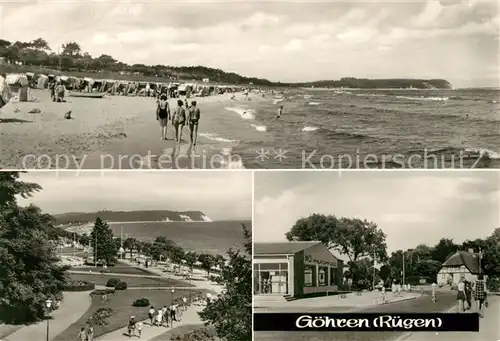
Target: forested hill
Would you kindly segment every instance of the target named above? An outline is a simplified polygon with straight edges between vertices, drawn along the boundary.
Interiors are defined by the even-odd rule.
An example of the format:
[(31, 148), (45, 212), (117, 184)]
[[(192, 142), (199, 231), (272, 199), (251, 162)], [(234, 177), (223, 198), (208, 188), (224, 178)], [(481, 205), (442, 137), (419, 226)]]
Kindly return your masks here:
[(427, 89), (451, 89), (452, 87), (451, 83), (443, 79), (432, 79), (428, 80), (418, 79), (362, 79), (347, 77), (336, 81), (334, 80), (325, 80), (298, 84), (299, 86), (306, 87), (337, 88), (343, 88), (376, 89), (399, 89), (404, 88)]
[(171, 221), (176, 222), (199, 221), (211, 221), (202, 211), (187, 211), (183, 212), (164, 210), (149, 210), (147, 211), (102, 211), (86, 213), (84, 212), (72, 212), (53, 215), (55, 219), (56, 225), (62, 225), (84, 223), (95, 221), (97, 217), (110, 222), (123, 222), (146, 221)]
[(181, 66), (181, 67), (162, 65), (127, 64), (117, 60), (109, 55), (92, 56), (83, 50), (78, 42), (69, 42), (61, 46), (60, 53), (55, 53), (42, 37), (28, 42), (0, 40), (0, 73), (33, 72), (82, 77), (105, 78), (120, 80), (147, 81), (182, 81), (186, 82), (207, 80), (211, 83), (238, 85), (244, 86), (249, 85), (259, 86), (290, 87), (300, 86), (304, 87), (349, 88), (390, 88), (447, 89), (451, 88), (451, 84), (445, 80), (439, 79), (426, 80), (418, 79), (360, 79), (349, 77), (338, 80), (330, 80), (300, 83), (287, 83), (273, 82), (266, 79), (243, 76), (233, 72), (226, 72), (222, 70), (203, 66)]

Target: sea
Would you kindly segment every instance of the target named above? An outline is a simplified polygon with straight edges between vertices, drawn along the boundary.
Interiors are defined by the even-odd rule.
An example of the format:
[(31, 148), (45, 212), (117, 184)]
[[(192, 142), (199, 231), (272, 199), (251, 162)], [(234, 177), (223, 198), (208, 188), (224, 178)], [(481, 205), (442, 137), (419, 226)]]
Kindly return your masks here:
[[(235, 116), (239, 121), (238, 125), (234, 124), (222, 134), (207, 136), (211, 138), (233, 141), (230, 164), (233, 168), (287, 169), (401, 168), (500, 168), (500, 89), (426, 90), (388, 90), (296, 89), (277, 94), (252, 94), (249, 100), (239, 100), (225, 108), (227, 116)], [(283, 105), (283, 114), (280, 119), (275, 118), (279, 105)]]
[[(108, 224), (113, 231), (115, 236), (119, 237), (123, 234), (123, 238), (133, 238), (143, 241), (154, 241), (156, 237), (163, 236), (173, 241), (186, 250), (202, 253), (227, 255), (228, 249), (239, 250), (243, 250), (245, 241), (241, 224), (243, 223), (250, 229), (252, 228), (251, 221), (241, 221), (236, 221), (191, 222), (108, 222)], [(92, 223), (87, 226), (77, 230), (81, 233), (85, 232), (90, 233), (92, 227)]]

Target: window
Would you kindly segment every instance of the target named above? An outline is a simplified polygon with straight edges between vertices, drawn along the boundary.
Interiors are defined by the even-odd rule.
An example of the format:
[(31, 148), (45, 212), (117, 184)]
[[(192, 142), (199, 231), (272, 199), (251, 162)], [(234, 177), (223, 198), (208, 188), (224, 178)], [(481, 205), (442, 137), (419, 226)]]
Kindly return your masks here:
[(330, 286), (333, 286), (338, 285), (337, 280), (337, 269), (332, 267), (331, 269), (330, 267)]
[(306, 266), (304, 270), (304, 286), (312, 286), (314, 285), (313, 280), (313, 267), (309, 266)]
[(328, 278), (327, 279), (328, 273), (328, 268), (320, 267), (318, 273), (318, 285), (321, 286), (326, 286), (328, 283), (327, 284)]

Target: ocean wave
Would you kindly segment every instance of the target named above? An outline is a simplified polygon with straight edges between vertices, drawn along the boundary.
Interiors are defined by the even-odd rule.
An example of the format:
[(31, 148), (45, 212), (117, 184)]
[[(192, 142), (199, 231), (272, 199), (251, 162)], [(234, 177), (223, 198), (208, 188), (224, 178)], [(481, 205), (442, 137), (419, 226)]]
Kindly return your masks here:
[(237, 113), (241, 118), (246, 119), (255, 119), (255, 110), (251, 109), (240, 108), (236, 107), (227, 107), (226, 110), (232, 111)]
[(225, 138), (221, 137), (216, 134), (203, 133), (199, 133), (199, 136), (201, 136), (210, 140), (219, 142), (228, 143), (237, 143), (238, 141)]
[(410, 151), (410, 154), (416, 154), (425, 153), (429, 156), (436, 155), (453, 156), (457, 156), (462, 155), (472, 157), (481, 157), (485, 159), (495, 160), (500, 159), (500, 153), (494, 151), (486, 148), (478, 148), (470, 147), (466, 148), (450, 147), (446, 147), (442, 148), (438, 148), (425, 150)]
[(304, 99), (309, 99), (313, 97), (312, 95), (303, 95)]
[(337, 90), (333, 92), (336, 94), (352, 94), (352, 92), (347, 91), (343, 91)]
[(310, 102), (307, 104), (315, 106), (320, 105), (320, 103), (318, 102)]
[(306, 132), (310, 132), (315, 131), (319, 129), (318, 127), (311, 126), (307, 126), (301, 129), (303, 130), (300, 131)]
[(251, 124), (252, 127), (256, 129), (255, 130), (262, 132), (266, 132), (267, 131), (267, 127), (265, 126), (260, 126), (255, 124)]
[(422, 97), (404, 96), (396, 96), (396, 98), (401, 99), (411, 100), (426, 101), (445, 101), (449, 100), (449, 97), (426, 97), (420, 96)]
[(273, 100), (273, 104), (276, 104), (284, 100), (285, 99), (280, 98), (282, 99), (275, 99)]
[(373, 93), (369, 94), (356, 94), (356, 96), (361, 97), (386, 97), (389, 95), (383, 94), (376, 94)]

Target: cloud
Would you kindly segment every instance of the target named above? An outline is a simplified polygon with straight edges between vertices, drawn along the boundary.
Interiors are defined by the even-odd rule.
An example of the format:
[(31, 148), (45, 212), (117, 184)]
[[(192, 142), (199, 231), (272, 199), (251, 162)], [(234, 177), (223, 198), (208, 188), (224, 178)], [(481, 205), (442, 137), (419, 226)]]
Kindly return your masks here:
[(88, 172), (32, 172), (22, 175), (21, 180), (40, 184), (44, 189), (29, 199), (19, 201), (24, 204), (34, 203), (50, 213), (59, 213), (77, 211), (83, 211), (90, 212), (104, 209), (115, 210), (149, 210), (160, 209), (183, 210), (201, 210), (213, 219), (223, 220), (230, 219), (251, 219), (252, 203), (252, 197), (251, 174), (247, 172), (131, 172), (124, 171), (110, 172), (90, 171)]
[(441, 237), (453, 238), (457, 242), (462, 242), (466, 239), (482, 238), (488, 236), (498, 226), (500, 202), (500, 179), (497, 174), (489, 172), (475, 173), (461, 172), (457, 173), (445, 172), (436, 173), (410, 172), (348, 172), (339, 174), (331, 172), (310, 172), (262, 173), (255, 174), (255, 200), (254, 237), (256, 241), (274, 241), (285, 240), (284, 235), (295, 223), (299, 218), (315, 213), (349, 217), (365, 218), (376, 223), (386, 233), (389, 251), (410, 248), (420, 244), (434, 245)]
[[(306, 79), (337, 79), (346, 75), (346, 69), (353, 77), (419, 77), (446, 78), (457, 86), (498, 84), (498, 73), (493, 74), (491, 70), (498, 65), (499, 8), (495, 2), (473, 1), (417, 1), (395, 2), (383, 7), (379, 2), (344, 2), (331, 0), (322, 2), (196, 1), (174, 2), (134, 1), (30, 1), (3, 3), (2, 30), (4, 39), (28, 41), (43, 36), (54, 50), (68, 41), (78, 41), (84, 50), (95, 56), (108, 54), (119, 60), (130, 63), (183, 65), (187, 64), (206, 65), (247, 75), (283, 81), (298, 81)], [(54, 18), (39, 25), (40, 18)], [(308, 68), (296, 68), (306, 64)]]

